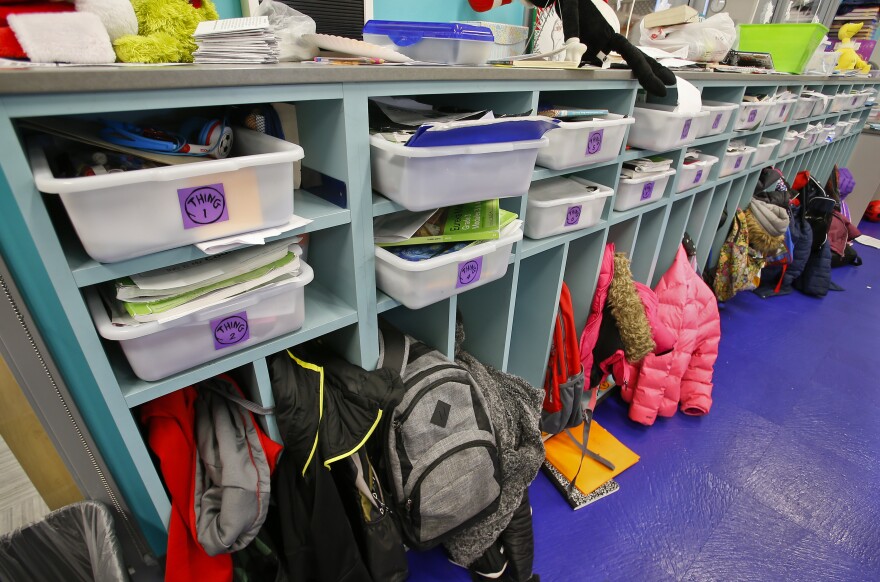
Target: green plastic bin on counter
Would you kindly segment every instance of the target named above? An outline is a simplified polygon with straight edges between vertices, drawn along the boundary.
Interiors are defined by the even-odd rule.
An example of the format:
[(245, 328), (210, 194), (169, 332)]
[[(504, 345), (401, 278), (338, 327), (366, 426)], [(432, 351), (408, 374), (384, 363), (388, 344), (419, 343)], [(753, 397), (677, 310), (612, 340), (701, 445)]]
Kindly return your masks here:
[(739, 50), (747, 52), (768, 52), (772, 55), (774, 66), (777, 71), (801, 74), (812, 56), (829, 29), (821, 24), (807, 23), (805, 24), (747, 24), (739, 25)]

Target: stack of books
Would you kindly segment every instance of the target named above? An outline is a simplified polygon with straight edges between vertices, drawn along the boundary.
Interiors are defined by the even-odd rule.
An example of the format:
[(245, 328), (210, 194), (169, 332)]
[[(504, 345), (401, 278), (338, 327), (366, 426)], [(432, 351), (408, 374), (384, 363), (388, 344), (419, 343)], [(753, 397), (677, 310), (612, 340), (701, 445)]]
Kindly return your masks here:
[(270, 26), (267, 15), (258, 17), (238, 18), (199, 22), (193, 37), (199, 48), (194, 52), (194, 63), (199, 64), (273, 64), (278, 62), (279, 51), (277, 38)]
[(650, 174), (657, 174), (670, 170), (673, 160), (659, 156), (653, 156), (651, 157), (634, 159), (630, 161), (624, 162), (621, 172), (621, 177), (626, 178), (640, 178), (645, 177)]
[(121, 278), (102, 290), (102, 295), (114, 325), (125, 326), (157, 321), (169, 321), (220, 303), (249, 291), (291, 283), (301, 272), (300, 247), (288, 240), (253, 247), (231, 253), (210, 256), (196, 261)]
[(393, 254), (408, 261), (421, 261), (451, 253), (487, 241), (499, 239), (520, 226), (517, 215), (500, 208), (498, 199), (463, 204), (422, 212), (400, 212), (379, 217), (374, 220), (374, 243)]

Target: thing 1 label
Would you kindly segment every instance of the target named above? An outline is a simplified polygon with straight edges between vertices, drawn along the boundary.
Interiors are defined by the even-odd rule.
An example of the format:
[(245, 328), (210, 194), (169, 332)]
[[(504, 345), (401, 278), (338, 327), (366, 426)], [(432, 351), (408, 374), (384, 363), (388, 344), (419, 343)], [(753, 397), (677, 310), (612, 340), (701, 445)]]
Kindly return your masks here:
[(604, 129), (599, 129), (590, 132), (588, 138), (587, 147), (585, 153), (587, 156), (595, 154), (601, 150), (604, 136)]
[(213, 337), (214, 349), (218, 350), (230, 347), (246, 341), (250, 338), (248, 320), (246, 310), (238, 313), (214, 319), (210, 321), (210, 325)]
[(687, 119), (684, 124), (681, 135), (681, 139), (683, 139), (687, 138), (692, 124), (693, 119)]
[(211, 224), (227, 221), (229, 217), (224, 188), (222, 183), (177, 189), (182, 219), (185, 229), (195, 228)]
[(642, 201), (650, 199), (653, 193), (654, 188), (655, 184), (654, 182), (646, 182), (643, 186), (641, 197)]
[(568, 207), (564, 226), (566, 227), (573, 226), (578, 224), (581, 216), (582, 210), (582, 205), (574, 205)]
[(458, 274), (456, 288), (460, 288), (465, 287), (479, 281), (481, 275), (482, 267), (483, 257), (477, 257), (477, 258), (461, 262), (458, 265)]
[(755, 121), (757, 116), (757, 109), (752, 109), (749, 113), (747, 120), (750, 123)]
[(714, 119), (714, 121), (712, 125), (712, 129), (718, 129), (722, 118), (724, 114), (717, 114)]
[(697, 172), (693, 181), (694, 184), (698, 183), (702, 177), (703, 173), (703, 169), (699, 169)]
[(738, 157), (734, 165), (735, 170), (736, 169), (740, 168), (742, 161), (743, 158), (741, 157), (742, 156)]

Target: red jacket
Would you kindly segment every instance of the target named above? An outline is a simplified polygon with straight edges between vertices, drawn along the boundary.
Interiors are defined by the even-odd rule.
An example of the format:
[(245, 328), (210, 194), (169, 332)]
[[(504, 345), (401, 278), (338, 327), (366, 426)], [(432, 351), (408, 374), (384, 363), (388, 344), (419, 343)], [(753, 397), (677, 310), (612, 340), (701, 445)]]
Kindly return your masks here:
[(622, 386), (622, 396), (630, 405), (629, 418), (644, 425), (652, 425), (657, 416), (672, 417), (679, 406), (684, 413), (691, 415), (704, 415), (711, 409), (712, 376), (720, 339), (720, 320), (715, 296), (693, 269), (682, 246), (678, 252), (672, 265), (659, 282), (655, 290), (660, 302), (659, 316), (661, 322), (677, 337), (672, 352), (662, 355), (648, 355), (638, 367), (630, 366), (629, 382)]

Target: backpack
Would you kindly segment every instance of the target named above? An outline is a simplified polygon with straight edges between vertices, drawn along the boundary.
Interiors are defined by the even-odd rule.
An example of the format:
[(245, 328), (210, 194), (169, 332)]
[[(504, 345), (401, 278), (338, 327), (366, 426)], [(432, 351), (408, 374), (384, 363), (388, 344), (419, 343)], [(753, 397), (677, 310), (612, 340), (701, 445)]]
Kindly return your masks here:
[(435, 350), (398, 331), (384, 322), (380, 322), (380, 346), (379, 367), (398, 371), (404, 383), (405, 391), (401, 402), (392, 410), (385, 450), (385, 461), (393, 504), (404, 536), (409, 546), (418, 550), (428, 549), (444, 541), (456, 532), (496, 510), (501, 490), (500, 458), (496, 435), (482, 390), (467, 371)]

